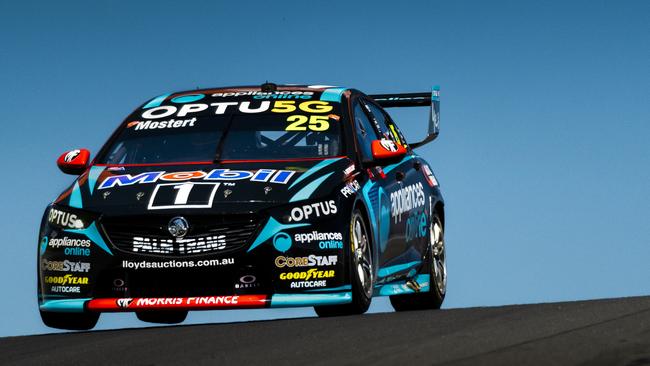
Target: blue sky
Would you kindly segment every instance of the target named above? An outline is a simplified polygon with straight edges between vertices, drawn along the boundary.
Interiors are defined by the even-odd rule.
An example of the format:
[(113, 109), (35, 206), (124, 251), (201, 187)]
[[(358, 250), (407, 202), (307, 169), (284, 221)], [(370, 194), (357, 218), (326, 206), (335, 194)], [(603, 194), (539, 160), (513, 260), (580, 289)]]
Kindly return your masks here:
[[(0, 264), (5, 296), (0, 304), (0, 336), (48, 332), (38, 317), (35, 293), (35, 257), (38, 227), (44, 207), (74, 179), (59, 172), (54, 161), (64, 150), (84, 146), (95, 153), (119, 122), (141, 102), (165, 92), (198, 87), (256, 84), (269, 80), (280, 83), (323, 83), (353, 87), (370, 93), (427, 91), (432, 84), (442, 85), (440, 139), (418, 151), (431, 163), (444, 191), (447, 207), (447, 237), (450, 278), (445, 308), (570, 300), (650, 294), (650, 226), (648, 222), (650, 206), (650, 2), (624, 1), (472, 2), (468, 1), (360, 2), (233, 2), (137, 2), (0, 2), (0, 104), (3, 118), (0, 145), (4, 179), (0, 181), (3, 208), (0, 221), (4, 249)], [(189, 322), (216, 322), (314, 315), (307, 309), (190, 313)], [(415, 139), (425, 133), (427, 109), (412, 109), (392, 113), (407, 136)], [(131, 314), (102, 316), (98, 328), (143, 326)], [(375, 299), (371, 311), (390, 311), (386, 299)]]

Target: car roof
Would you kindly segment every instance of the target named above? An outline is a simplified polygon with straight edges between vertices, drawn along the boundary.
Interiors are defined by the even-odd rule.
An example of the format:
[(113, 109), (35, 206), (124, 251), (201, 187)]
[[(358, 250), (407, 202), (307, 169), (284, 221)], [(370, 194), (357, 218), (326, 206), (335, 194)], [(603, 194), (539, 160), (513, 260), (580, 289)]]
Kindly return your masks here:
[[(199, 88), (192, 90), (184, 90), (170, 93), (170, 96), (177, 96), (200, 93), (204, 94), (208, 93), (229, 92), (258, 91), (262, 90), (264, 84), (261, 85), (233, 86), (206, 88)], [(337, 86), (316, 84), (318, 85), (279, 84), (271, 84), (275, 86), (275, 91), (305, 91), (322, 92), (328, 89), (341, 89), (348, 90), (349, 88)]]

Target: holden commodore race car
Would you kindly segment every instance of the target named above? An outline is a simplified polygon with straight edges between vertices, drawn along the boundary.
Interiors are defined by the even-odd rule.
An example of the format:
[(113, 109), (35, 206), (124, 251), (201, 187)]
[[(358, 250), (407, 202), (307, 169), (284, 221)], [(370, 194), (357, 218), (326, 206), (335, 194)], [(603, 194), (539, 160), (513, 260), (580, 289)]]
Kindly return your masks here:
[[(445, 296), (447, 279), (444, 238), (444, 203), (432, 167), (412, 150), (437, 138), (439, 127), (439, 88), (426, 93), (367, 95), (354, 89), (323, 86), (301, 86), (266, 83), (260, 86), (217, 88), (165, 94), (148, 101), (128, 116), (91, 161), (88, 149), (75, 149), (62, 154), (56, 163), (64, 173), (79, 176), (44, 212), (38, 240), (38, 300), (41, 317), (46, 326), (67, 329), (91, 329), (102, 312), (134, 312), (141, 321), (172, 324), (182, 322), (191, 310), (292, 307), (313, 306), (319, 317), (365, 313), (373, 296), (388, 296), (396, 311), (439, 308)], [(421, 141), (409, 144), (384, 108), (430, 106), (427, 136)]]

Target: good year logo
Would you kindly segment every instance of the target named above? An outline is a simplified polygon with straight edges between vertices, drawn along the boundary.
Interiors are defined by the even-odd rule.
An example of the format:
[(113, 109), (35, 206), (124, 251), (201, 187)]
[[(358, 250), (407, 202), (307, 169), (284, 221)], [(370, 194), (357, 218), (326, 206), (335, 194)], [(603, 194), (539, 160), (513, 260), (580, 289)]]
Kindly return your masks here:
[(307, 271), (293, 272), (289, 272), (281, 273), (278, 277), (282, 280), (302, 280), (306, 281), (314, 279), (327, 278), (333, 278), (335, 274), (335, 270), (324, 270), (310, 269)]
[(44, 280), (46, 284), (70, 285), (88, 285), (88, 277), (79, 277), (73, 276), (68, 274), (64, 276), (45, 276)]

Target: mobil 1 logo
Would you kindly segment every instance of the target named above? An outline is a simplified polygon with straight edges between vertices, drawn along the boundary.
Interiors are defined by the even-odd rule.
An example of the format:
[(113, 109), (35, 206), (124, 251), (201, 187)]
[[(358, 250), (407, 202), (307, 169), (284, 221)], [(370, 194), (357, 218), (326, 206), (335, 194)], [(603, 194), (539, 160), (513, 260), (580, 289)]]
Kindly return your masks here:
[(183, 183), (170, 183), (157, 185), (154, 190), (149, 201), (148, 210), (185, 208), (211, 208), (215, 194), (220, 184), (221, 183), (195, 182), (185, 182)]

